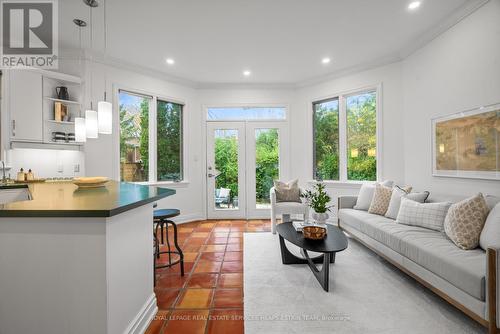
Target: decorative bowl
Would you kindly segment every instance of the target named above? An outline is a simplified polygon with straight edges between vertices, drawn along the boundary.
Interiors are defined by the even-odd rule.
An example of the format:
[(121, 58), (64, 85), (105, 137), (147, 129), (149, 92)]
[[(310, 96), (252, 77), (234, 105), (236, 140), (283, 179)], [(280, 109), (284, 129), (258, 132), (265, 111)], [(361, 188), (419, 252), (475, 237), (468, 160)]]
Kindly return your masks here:
[(73, 183), (79, 187), (80, 188), (95, 188), (104, 187), (105, 185), (109, 180), (107, 177), (78, 177), (73, 179)]
[(326, 227), (314, 226), (304, 226), (303, 228), (303, 232), (304, 238), (314, 240), (321, 240), (325, 238), (326, 236), (326, 231), (327, 233)]

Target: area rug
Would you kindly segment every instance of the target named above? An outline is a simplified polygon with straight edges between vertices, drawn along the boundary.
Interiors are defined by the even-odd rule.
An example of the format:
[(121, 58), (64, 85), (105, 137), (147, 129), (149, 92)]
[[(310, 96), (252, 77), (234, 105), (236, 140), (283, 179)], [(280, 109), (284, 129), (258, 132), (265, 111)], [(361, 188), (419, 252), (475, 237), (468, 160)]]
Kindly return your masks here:
[[(351, 238), (347, 250), (337, 254), (336, 263), (330, 266), (330, 292), (325, 292), (316, 280), (307, 265), (283, 265), (281, 261), (278, 236), (270, 233), (244, 233), (244, 309), (246, 334), (311, 333), (382, 333), (386, 334), (431, 333), (487, 333), (484, 328), (372, 252)], [(288, 244), (293, 253), (300, 254), (295, 246)]]

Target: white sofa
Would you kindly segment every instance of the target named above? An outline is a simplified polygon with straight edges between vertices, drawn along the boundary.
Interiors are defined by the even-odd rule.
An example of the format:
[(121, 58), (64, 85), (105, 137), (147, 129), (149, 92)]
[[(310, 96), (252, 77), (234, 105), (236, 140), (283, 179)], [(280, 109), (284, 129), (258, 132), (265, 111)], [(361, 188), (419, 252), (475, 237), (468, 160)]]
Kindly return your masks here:
[[(309, 207), (305, 203), (291, 202), (276, 202), (276, 192), (273, 186), (270, 190), (271, 212), (272, 233), (276, 235), (276, 215), (281, 215), (279, 216), (294, 214), (303, 214), (305, 221), (309, 216)], [(302, 188), (301, 191), (302, 194)]]
[(472, 250), (463, 250), (459, 248), (448, 239), (444, 233), (423, 228), (395, 223), (395, 220), (352, 208), (356, 205), (357, 196), (340, 196), (338, 203), (338, 219), (339, 227), (366, 246), (412, 277), (481, 324), (489, 329), (489, 333), (497, 333), (500, 317), (500, 290), (499, 285), (500, 271), (500, 249), (490, 248), (486, 251), (480, 248)]

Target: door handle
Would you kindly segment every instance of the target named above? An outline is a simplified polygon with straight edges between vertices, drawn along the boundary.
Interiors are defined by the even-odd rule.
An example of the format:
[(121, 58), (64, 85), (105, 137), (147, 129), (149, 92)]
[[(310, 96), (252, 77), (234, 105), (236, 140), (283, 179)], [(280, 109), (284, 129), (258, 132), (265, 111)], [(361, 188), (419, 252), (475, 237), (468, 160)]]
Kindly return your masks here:
[(12, 137), (15, 137), (16, 124), (15, 120), (12, 120)]

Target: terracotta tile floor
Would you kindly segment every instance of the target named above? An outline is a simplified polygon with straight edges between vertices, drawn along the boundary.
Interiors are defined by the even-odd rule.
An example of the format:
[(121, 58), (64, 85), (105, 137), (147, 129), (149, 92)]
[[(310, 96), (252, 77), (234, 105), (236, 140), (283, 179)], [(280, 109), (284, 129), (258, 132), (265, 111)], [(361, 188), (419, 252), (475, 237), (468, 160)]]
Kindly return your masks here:
[[(244, 332), (243, 321), (243, 232), (268, 232), (271, 228), (269, 220), (221, 220), (217, 221), (202, 221), (178, 225), (178, 242), (184, 252), (185, 266), (185, 276), (181, 278), (179, 264), (171, 268), (157, 269), (157, 285), (155, 289), (159, 311), (147, 331), (148, 334), (172, 333), (187, 334), (195, 333), (206, 334), (227, 333), (236, 334)], [(168, 262), (168, 256), (164, 253), (159, 260), (159, 264)], [(169, 238), (172, 244), (172, 230), (169, 229)]]

